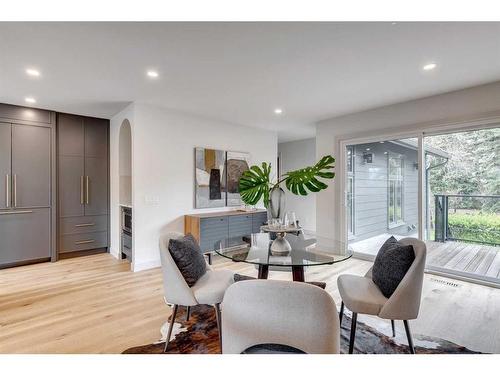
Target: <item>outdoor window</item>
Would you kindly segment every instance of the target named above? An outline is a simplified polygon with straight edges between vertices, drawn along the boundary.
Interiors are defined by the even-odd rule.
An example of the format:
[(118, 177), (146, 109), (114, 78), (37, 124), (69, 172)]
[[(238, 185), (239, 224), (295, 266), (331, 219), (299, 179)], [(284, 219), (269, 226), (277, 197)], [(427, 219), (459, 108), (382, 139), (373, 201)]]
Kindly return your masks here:
[(399, 154), (389, 153), (388, 157), (388, 222), (389, 226), (394, 226), (403, 223), (403, 193), (404, 175), (403, 171), (404, 163), (403, 156)]
[(347, 202), (347, 226), (349, 235), (354, 235), (354, 206), (353, 202), (354, 186), (354, 146), (348, 146), (347, 149), (347, 188), (346, 186), (347, 194), (346, 198)]

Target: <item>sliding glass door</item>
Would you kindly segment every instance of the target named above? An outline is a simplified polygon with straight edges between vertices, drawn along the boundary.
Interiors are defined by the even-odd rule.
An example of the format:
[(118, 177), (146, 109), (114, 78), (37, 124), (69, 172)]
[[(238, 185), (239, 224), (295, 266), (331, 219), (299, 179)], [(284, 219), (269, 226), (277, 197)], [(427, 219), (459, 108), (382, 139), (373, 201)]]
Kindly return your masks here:
[(374, 259), (382, 245), (391, 235), (396, 238), (413, 237), (427, 241), (427, 270), (493, 283), (500, 284), (500, 127), (484, 129), (398, 139), (375, 139), (369, 142), (353, 142), (344, 144), (345, 222), (345, 237), (358, 258)]

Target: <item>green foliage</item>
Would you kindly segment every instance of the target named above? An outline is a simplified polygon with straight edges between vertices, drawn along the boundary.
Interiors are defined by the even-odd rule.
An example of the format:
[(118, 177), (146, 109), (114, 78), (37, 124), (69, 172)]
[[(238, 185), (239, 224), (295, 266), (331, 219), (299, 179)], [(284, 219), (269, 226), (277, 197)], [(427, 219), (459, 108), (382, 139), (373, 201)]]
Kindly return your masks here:
[[(427, 165), (435, 168), (431, 168), (429, 181), (432, 194), (464, 194), (487, 195), (500, 195), (500, 128), (481, 130), (426, 137), (425, 143), (448, 153), (450, 157), (446, 163), (444, 158), (432, 155), (427, 155)], [(491, 212), (499, 212), (498, 199), (464, 199), (456, 202), (458, 208), (480, 209)]]
[(270, 188), (269, 190), (270, 180), (271, 164), (263, 162), (261, 167), (253, 166), (248, 170), (243, 173), (239, 181), (239, 190), (242, 201), (247, 204), (252, 205), (256, 205), (263, 196), (264, 199), (264, 204), (267, 208), (269, 201), (269, 196)]
[(476, 242), (482, 242), (500, 245), (500, 215), (496, 214), (479, 214), (463, 213), (450, 213), (448, 217), (448, 225), (451, 237)]
[(309, 192), (318, 192), (327, 188), (328, 186), (317, 178), (329, 179), (333, 179), (336, 174), (327, 170), (333, 169), (335, 160), (330, 154), (322, 158), (317, 164), (311, 167), (308, 167), (294, 171), (289, 172), (285, 174), (285, 184), (288, 190), (289, 190), (296, 195), (308, 195)]
[(239, 182), (239, 191), (243, 202), (250, 205), (255, 205), (263, 198), (264, 205), (268, 208), (270, 191), (284, 182), (288, 190), (297, 195), (307, 195), (311, 192), (318, 192), (327, 188), (327, 185), (319, 179), (333, 179), (336, 174), (330, 171), (334, 166), (335, 159), (330, 154), (323, 157), (320, 161), (313, 166), (289, 172), (283, 175), (283, 178), (274, 184), (270, 181), (271, 165), (265, 162), (260, 166), (252, 166), (249, 170), (244, 172)]

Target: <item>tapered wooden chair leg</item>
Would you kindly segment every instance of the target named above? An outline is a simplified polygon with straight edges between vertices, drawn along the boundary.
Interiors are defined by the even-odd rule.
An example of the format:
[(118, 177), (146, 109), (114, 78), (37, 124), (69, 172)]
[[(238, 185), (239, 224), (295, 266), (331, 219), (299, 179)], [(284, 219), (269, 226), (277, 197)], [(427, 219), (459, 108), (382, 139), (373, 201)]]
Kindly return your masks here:
[(339, 324), (341, 328), (342, 325), (342, 321), (344, 313), (344, 303), (342, 300), (339, 314)]
[(190, 317), (190, 306), (187, 306), (186, 309), (186, 321), (189, 321)]
[(175, 318), (177, 313), (178, 307), (178, 305), (173, 305), (173, 310), (169, 327), (165, 344), (164, 351), (166, 354), (168, 347), (168, 346), (171, 336), (173, 328), (175, 322)]
[(354, 345), (356, 329), (357, 317), (357, 313), (353, 312), (352, 315), (352, 320), (350, 337), (349, 348), (349, 354), (352, 354), (354, 349)]
[(411, 354), (415, 354), (415, 350), (411, 333), (409, 323), (407, 320), (402, 321), (404, 322), (405, 329), (408, 341), (408, 343), (410, 351)]

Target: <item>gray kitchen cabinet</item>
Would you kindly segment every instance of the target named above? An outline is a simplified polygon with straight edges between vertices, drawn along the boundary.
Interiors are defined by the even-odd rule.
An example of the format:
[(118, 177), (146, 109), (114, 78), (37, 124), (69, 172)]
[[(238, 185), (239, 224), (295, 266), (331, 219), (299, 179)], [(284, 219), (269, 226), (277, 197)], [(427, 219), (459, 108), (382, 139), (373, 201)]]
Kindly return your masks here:
[[(58, 253), (66, 253), (108, 247), (108, 219), (109, 211), (108, 202), (109, 188), (108, 165), (108, 132), (109, 124), (107, 120), (64, 114), (58, 114), (58, 141), (59, 205), (59, 217), (58, 222), (59, 232)], [(94, 221), (98, 217), (98, 224)]]
[(29, 262), (36, 261), (49, 260), (51, 256), (50, 217), (50, 208), (34, 208), (32, 209), (23, 209), (4, 211), (0, 211), (0, 267), (6, 267), (29, 261)]
[(59, 184), (58, 198), (59, 204), (59, 218), (81, 216), (85, 215), (84, 196), (85, 173), (84, 170), (84, 158), (79, 156), (65, 156), (59, 155), (59, 162), (58, 174)]
[(106, 160), (101, 158), (87, 157), (85, 159), (85, 215), (104, 215), (108, 213), (108, 177), (107, 179), (108, 172)]
[(11, 184), (10, 180), (11, 176), (11, 123), (0, 123), (0, 193), (0, 209), (4, 209), (10, 207), (10, 188)]
[(84, 157), (85, 153), (84, 146), (84, 125), (82, 117), (73, 115), (62, 114), (58, 114), (58, 124), (64, 124), (58, 127), (58, 153), (60, 157), (63, 156)]
[(108, 151), (107, 133), (108, 125), (108, 121), (106, 120), (94, 118), (85, 118), (83, 119), (85, 131), (85, 157), (89, 157), (102, 158), (107, 159)]
[(55, 165), (55, 112), (0, 104), (0, 263), (0, 268), (56, 259), (55, 244), (55, 177), (54, 173)]
[(35, 207), (50, 207), (51, 197), (51, 129), (46, 127), (12, 124), (12, 162), (13, 206), (18, 208)]

